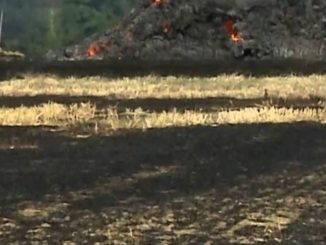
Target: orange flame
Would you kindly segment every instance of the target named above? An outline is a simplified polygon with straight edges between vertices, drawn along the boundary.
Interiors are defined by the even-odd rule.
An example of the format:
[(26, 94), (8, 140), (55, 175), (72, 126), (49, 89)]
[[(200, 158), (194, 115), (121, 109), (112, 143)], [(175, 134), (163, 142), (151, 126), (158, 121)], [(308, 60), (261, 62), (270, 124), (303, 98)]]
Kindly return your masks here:
[(99, 41), (91, 43), (88, 49), (86, 54), (87, 56), (88, 57), (92, 57), (100, 53), (105, 47), (105, 45), (101, 42), (97, 42)]
[(164, 2), (164, 0), (151, 0), (152, 4), (155, 6), (161, 6)]
[(231, 41), (236, 42), (243, 42), (244, 40), (242, 36), (235, 27), (234, 24), (235, 24), (233, 20), (232, 19), (228, 19), (228, 20), (224, 22), (224, 26), (229, 36)]

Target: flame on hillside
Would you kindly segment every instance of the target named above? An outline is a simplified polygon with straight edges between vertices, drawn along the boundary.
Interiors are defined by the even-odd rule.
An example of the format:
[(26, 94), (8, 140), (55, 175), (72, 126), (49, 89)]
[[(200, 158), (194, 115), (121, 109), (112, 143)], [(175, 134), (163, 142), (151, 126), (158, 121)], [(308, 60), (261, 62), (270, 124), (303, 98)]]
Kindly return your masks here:
[(151, 0), (151, 3), (155, 6), (160, 6), (164, 4), (165, 2), (165, 0)]
[(96, 42), (91, 43), (88, 49), (87, 50), (86, 56), (88, 57), (92, 57), (99, 54), (101, 51), (105, 49), (106, 45), (103, 45), (105, 44), (99, 41), (94, 41)]
[(224, 22), (224, 26), (228, 34), (231, 41), (236, 42), (243, 42), (244, 40), (242, 36), (238, 31), (235, 26), (235, 23), (233, 19), (230, 18)]

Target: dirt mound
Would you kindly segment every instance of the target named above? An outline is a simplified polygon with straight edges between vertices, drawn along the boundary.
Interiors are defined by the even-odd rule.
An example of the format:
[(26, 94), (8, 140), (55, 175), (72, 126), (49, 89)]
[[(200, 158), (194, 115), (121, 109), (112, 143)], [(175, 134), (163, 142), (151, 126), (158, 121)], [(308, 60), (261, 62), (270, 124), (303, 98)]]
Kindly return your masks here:
[(288, 58), (321, 59), (326, 58), (326, 2), (322, 0), (199, 0), (142, 0), (120, 23), (109, 28), (105, 33), (96, 34), (79, 44), (66, 48), (59, 56), (65, 59), (128, 59), (151, 60), (209, 60), (232, 59), (263, 59)]

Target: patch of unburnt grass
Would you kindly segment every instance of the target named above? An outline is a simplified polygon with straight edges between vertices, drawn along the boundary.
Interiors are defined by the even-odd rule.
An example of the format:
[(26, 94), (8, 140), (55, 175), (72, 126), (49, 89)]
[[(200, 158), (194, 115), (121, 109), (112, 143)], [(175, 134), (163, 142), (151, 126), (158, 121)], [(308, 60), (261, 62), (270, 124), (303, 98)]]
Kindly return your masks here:
[(287, 76), (265, 77), (260, 78), (254, 77), (247, 77), (240, 75), (222, 75), (214, 77), (200, 78), (178, 77), (171, 76), (165, 77), (153, 76), (129, 78), (117, 78), (93, 77), (77, 78), (73, 77), (67, 78), (61, 78), (52, 76), (40, 75), (27, 75), (22, 79), (14, 79), (0, 83), (0, 95), (15, 96), (27, 95), (31, 96), (45, 94), (84, 96), (88, 95), (95, 96), (113, 96), (117, 98), (195, 98), (217, 97), (252, 98), (261, 97), (266, 90), (270, 96), (287, 98), (292, 97), (310, 98), (311, 96), (316, 97), (323, 97), (326, 93), (326, 75), (297, 76), (293, 75)]
[(297, 110), (271, 107), (271, 108), (266, 107), (264, 108), (245, 108), (243, 109), (230, 111), (224, 110), (208, 113), (197, 111), (191, 111), (179, 112), (175, 109), (168, 111), (164, 111), (160, 113), (144, 111), (140, 108), (133, 111), (129, 110), (123, 113), (119, 113), (113, 109), (109, 109), (105, 115), (104, 119), (99, 121), (100, 126), (112, 129), (129, 129), (134, 128), (143, 129), (152, 128), (173, 127), (201, 125), (237, 124), (246, 123), (264, 123), (269, 122), (278, 123), (287, 122), (310, 121), (325, 123), (326, 121), (326, 110), (321, 110), (309, 109)]
[(83, 122), (89, 120), (94, 117), (96, 111), (95, 107), (88, 103), (84, 103), (71, 105), (67, 106), (61, 104), (55, 103), (49, 103), (31, 107), (21, 106), (17, 108), (0, 108), (0, 126), (30, 126), (47, 125), (62, 126), (79, 122)]
[(289, 108), (261, 107), (247, 108), (232, 110), (220, 109), (210, 112), (205, 112), (198, 110), (193, 110), (179, 111), (175, 108), (167, 111), (158, 112), (152, 111), (146, 111), (141, 108), (135, 109), (126, 109), (122, 111), (115, 107), (110, 107), (105, 109), (97, 110), (96, 105), (89, 103), (85, 103), (66, 105), (55, 103), (49, 103), (31, 107), (22, 106), (17, 108), (0, 108), (0, 125), (5, 126), (13, 126), (22, 125), (26, 126), (49, 125), (61, 127), (66, 127), (78, 129), (78, 127), (86, 127), (96, 130), (109, 131), (121, 129), (140, 129), (204, 125), (235, 124), (248, 123), (264, 123), (268, 122), (277, 123), (287, 122), (310, 121), (322, 123), (326, 123), (326, 110), (321, 108), (317, 109), (311, 109), (307, 108), (298, 110)]

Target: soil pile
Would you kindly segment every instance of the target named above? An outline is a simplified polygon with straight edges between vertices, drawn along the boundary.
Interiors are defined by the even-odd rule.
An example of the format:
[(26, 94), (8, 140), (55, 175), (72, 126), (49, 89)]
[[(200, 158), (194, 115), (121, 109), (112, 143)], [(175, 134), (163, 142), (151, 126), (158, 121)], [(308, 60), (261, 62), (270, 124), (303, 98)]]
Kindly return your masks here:
[(280, 59), (287, 58), (322, 59), (326, 58), (326, 0), (320, 0), (187, 0), (141, 0), (136, 8), (132, 9), (129, 14), (116, 25), (111, 27), (104, 33), (99, 33), (88, 38), (81, 43), (67, 48), (56, 57), (66, 59), (103, 59), (110, 60), (115, 59), (158, 60), (193, 60), (198, 61), (205, 60), (246, 59)]

